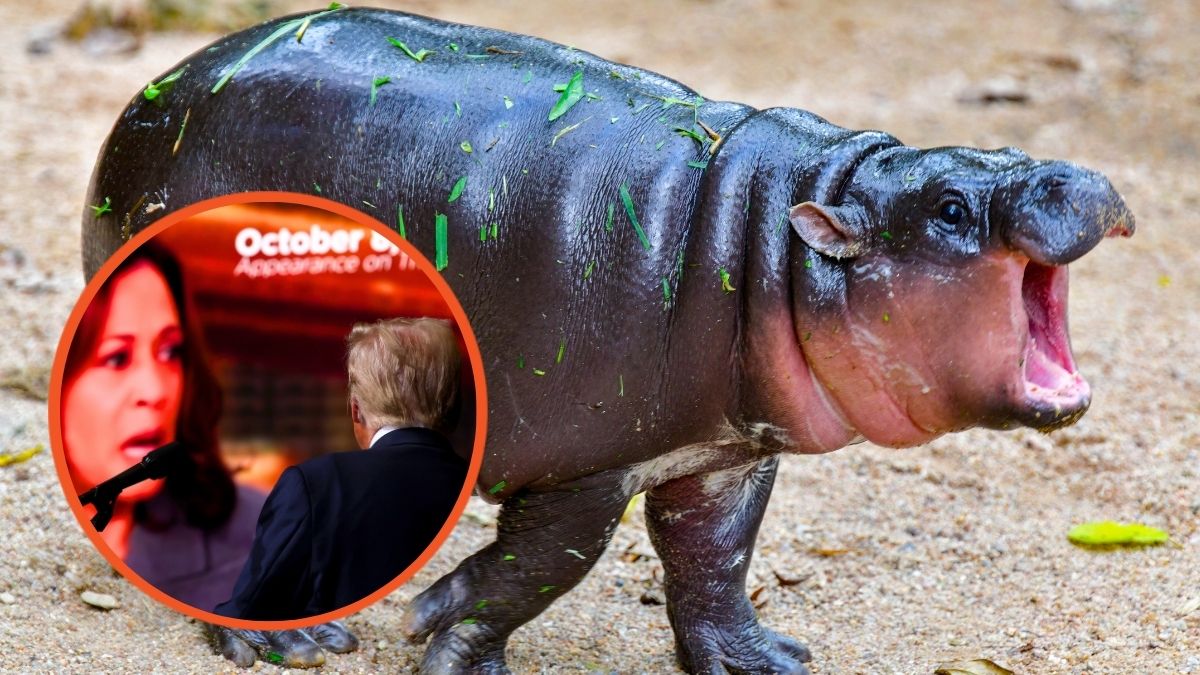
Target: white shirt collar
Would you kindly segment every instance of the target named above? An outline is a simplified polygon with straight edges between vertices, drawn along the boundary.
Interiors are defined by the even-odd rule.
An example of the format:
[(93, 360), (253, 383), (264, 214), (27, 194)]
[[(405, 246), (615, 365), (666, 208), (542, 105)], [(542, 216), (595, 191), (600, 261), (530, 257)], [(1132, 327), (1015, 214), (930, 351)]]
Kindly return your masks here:
[(400, 428), (397, 426), (382, 426), (372, 437), (368, 447), (373, 447), (381, 438), (387, 434)]

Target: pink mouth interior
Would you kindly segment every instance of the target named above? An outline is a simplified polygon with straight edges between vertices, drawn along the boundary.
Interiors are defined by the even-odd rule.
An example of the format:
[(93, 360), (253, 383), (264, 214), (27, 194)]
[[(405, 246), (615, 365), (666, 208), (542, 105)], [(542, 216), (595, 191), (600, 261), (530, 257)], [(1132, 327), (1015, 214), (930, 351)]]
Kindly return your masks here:
[(164, 444), (165, 434), (160, 430), (154, 430), (154, 431), (142, 433), (127, 440), (122, 444), (122, 450), (126, 455), (138, 460), (152, 450)]
[(1023, 303), (1028, 321), (1029, 339), (1025, 348), (1023, 368), (1025, 391), (1028, 397), (1054, 405), (1075, 404), (1088, 398), (1091, 388), (1077, 371), (1070, 348), (1066, 315), (1066, 296), (1067, 286), (1064, 267), (1044, 266), (1031, 261), (1026, 265), (1022, 286)]

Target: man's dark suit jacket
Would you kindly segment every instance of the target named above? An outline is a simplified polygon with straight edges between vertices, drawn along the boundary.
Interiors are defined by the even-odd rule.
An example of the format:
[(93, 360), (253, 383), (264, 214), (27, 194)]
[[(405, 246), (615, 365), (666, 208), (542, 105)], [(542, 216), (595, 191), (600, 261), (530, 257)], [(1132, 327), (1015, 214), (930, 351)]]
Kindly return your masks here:
[(279, 620), (303, 618), (339, 609), (376, 591), (398, 575), (422, 553), (446, 521), (462, 489), (469, 465), (454, 453), (442, 435), (428, 429), (405, 428), (388, 432), (366, 451), (332, 453), (289, 468), (282, 475), (263, 506), (250, 555), (239, 576), (230, 599), (216, 607), (216, 614), (252, 620)]

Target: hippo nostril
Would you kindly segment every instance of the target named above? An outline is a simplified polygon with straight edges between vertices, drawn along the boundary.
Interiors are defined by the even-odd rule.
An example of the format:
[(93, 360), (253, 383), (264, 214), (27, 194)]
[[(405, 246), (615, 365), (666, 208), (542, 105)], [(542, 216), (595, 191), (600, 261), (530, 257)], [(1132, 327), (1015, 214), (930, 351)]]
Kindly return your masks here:
[(1069, 182), (1069, 178), (1062, 175), (1052, 175), (1044, 179), (1043, 183), (1048, 189), (1053, 190), (1059, 189), (1065, 187)]

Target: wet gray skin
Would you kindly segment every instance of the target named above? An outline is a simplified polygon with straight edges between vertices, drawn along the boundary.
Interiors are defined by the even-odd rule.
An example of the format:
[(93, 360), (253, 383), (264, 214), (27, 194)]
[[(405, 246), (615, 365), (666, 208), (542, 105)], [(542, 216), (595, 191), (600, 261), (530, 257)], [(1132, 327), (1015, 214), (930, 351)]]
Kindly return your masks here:
[[(265, 48), (217, 94), (210, 91), (229, 67), (279, 26), (281, 19), (219, 41), (186, 59), (187, 70), (158, 104), (135, 98), (104, 144), (88, 203), (112, 202), (112, 214), (83, 214), (84, 267), (90, 276), (130, 233), (187, 204), (248, 189), (316, 192), (393, 224), (402, 208), (409, 242), (434, 259), (436, 213), (448, 219), (448, 280), (478, 335), (489, 391), (489, 425), (479, 492), (502, 503), (496, 539), (417, 597), (404, 617), (407, 637), (427, 644), (421, 670), (433, 673), (504, 672), (507, 636), (577, 584), (602, 554), (631, 495), (647, 491), (647, 525), (666, 572), (665, 592), (680, 665), (689, 672), (807, 672), (808, 649), (760, 625), (744, 592), (745, 575), (781, 453), (825, 453), (862, 438), (902, 447), (970, 426), (1055, 428), (1084, 412), (1091, 391), (1074, 366), (1066, 330), (1066, 266), (1110, 234), (1132, 234), (1134, 220), (1105, 178), (1065, 162), (1037, 162), (1014, 150), (913, 149), (884, 133), (847, 131), (804, 111), (705, 101), (677, 82), (542, 40), (382, 11), (346, 9), (313, 20), (300, 44), (290, 37)], [(272, 650), (290, 665), (312, 665), (321, 644), (293, 631), (268, 635), (214, 629), (219, 650), (242, 665)], [(589, 94), (552, 122), (547, 115), (576, 71)], [(388, 36), (435, 52), (419, 63), (389, 43)], [(381, 72), (393, 75), (370, 104), (370, 84)], [(451, 186), (463, 175), (469, 180), (459, 200), (447, 201)]]

